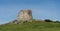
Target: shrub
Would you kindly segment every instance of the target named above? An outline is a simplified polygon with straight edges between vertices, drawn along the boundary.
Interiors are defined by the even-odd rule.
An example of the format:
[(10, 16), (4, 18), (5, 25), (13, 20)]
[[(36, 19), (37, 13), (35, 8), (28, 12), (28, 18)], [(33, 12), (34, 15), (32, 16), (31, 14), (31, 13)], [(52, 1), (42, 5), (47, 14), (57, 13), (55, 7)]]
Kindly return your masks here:
[(55, 21), (58, 23), (60, 23), (59, 21)]
[(43, 21), (48, 22), (53, 22), (53, 21), (49, 19), (46, 19)]

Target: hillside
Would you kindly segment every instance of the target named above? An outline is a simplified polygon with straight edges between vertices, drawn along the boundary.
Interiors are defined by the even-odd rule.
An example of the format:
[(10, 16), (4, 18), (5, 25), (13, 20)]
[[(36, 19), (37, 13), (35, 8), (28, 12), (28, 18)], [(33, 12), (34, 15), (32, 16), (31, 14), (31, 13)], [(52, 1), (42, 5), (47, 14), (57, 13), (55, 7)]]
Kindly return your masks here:
[(30, 23), (28, 22), (26, 22), (22, 24), (10, 24), (0, 25), (0, 31), (60, 31), (60, 23), (50, 22), (44, 22), (38, 21), (34, 21)]

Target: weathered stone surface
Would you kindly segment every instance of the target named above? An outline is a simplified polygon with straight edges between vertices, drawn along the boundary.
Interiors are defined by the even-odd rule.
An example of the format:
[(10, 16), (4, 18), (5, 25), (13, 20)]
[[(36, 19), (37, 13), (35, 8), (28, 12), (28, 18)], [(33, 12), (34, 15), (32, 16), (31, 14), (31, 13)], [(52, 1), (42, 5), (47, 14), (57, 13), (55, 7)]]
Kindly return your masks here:
[(30, 10), (20, 10), (19, 14), (18, 12), (17, 20), (18, 22), (23, 23), (25, 21), (32, 22), (32, 11)]

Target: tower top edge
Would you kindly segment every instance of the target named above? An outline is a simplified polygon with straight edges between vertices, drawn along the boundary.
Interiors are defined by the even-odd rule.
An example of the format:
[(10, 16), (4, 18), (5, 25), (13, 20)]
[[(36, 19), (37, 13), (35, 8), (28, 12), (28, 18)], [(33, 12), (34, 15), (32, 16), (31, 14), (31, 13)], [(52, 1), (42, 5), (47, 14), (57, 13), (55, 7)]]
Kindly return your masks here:
[(22, 9), (24, 10), (19, 10), (22, 11), (32, 11), (29, 9)]

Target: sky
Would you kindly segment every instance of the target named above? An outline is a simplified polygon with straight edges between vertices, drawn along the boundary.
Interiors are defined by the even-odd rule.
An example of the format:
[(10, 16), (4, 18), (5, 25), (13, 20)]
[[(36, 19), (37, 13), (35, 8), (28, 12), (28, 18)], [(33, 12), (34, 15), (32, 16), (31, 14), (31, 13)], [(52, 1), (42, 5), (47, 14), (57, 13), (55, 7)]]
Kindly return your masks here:
[(57, 21), (60, 21), (60, 0), (0, 0), (0, 24), (8, 23), (9, 22), (15, 20), (17, 16), (19, 11), (23, 9), (31, 9), (32, 11), (33, 20), (34, 19), (50, 19), (55, 21), (59, 20)]

